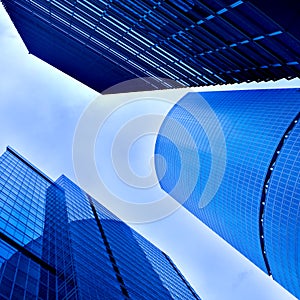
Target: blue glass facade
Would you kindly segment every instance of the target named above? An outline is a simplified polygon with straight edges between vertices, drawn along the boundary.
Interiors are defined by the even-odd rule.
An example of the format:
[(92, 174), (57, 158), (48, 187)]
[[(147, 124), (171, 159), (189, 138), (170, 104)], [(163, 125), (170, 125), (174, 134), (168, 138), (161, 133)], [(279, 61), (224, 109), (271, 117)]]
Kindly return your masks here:
[(0, 207), (1, 213), (0, 220), (1, 226), (0, 253), (1, 258), (0, 291), (0, 299), (38, 299), (39, 297), (43, 299), (55, 299), (56, 295), (56, 272), (55, 264), (50, 257), (45, 258), (47, 247), (43, 241), (43, 237), (45, 226), (45, 211), (48, 188), (52, 186), (52, 181), (41, 173), (36, 172), (25, 160), (21, 159), (14, 155), (12, 150), (8, 149), (0, 158)]
[[(193, 290), (169, 258), (161, 259), (167, 257), (159, 250), (121, 221), (83, 191), (75, 184), (63, 175), (55, 183), (33, 166), (12, 149), (8, 147), (7, 151), (0, 157), (0, 220), (1, 224), (0, 241), (0, 299), (132, 299), (200, 299)], [(138, 240), (147, 245), (147, 251), (152, 255), (151, 260)], [(167, 268), (154, 268), (153, 263), (160, 264), (161, 260)]]
[(1, 0), (26, 45), (29, 52), (94, 89), (101, 92), (114, 85), (135, 78), (145, 78), (137, 81), (132, 86), (128, 84), (119, 88), (118, 92), (169, 88), (183, 86), (197, 86), (292, 78), (298, 77), (300, 73), (300, 65), (299, 2), (291, 0), (282, 2), (251, 0), (185, 0), (160, 1), (152, 0), (126, 0), (108, 1), (82, 0), (78, 1), (64, 0)]
[[(156, 143), (155, 153), (165, 158), (165, 164), (160, 158), (156, 160), (156, 170), (162, 188), (180, 202), (196, 216), (264, 271), (272, 274), (275, 279), (296, 296), (300, 297), (299, 257), (299, 228), (300, 224), (299, 213), (299, 125), (300, 89), (282, 89), (280, 90), (261, 90), (191, 93), (180, 100), (169, 112), (161, 127)], [(200, 205), (201, 197), (209, 183), (212, 167), (216, 170), (222, 166), (221, 161), (217, 164), (213, 164), (212, 146), (215, 139), (220, 139), (220, 135), (217, 131), (218, 126), (223, 131), (224, 141), (223, 147), (226, 152), (223, 177), (215, 195), (207, 205)], [(212, 118), (203, 102), (209, 105), (217, 119)], [(190, 191), (187, 182), (195, 180), (197, 184)], [(188, 159), (183, 161), (182, 153), (188, 153)], [(187, 142), (192, 137), (194, 144)], [(220, 155), (220, 149), (213, 150)], [(179, 125), (186, 130), (180, 131)]]
[[(147, 259), (151, 264), (154, 271), (158, 273), (163, 283), (164, 287), (168, 289), (170, 293), (172, 298), (177, 299), (188, 300), (194, 297), (196, 298), (197, 296), (189, 284), (179, 271), (171, 260), (167, 255), (156, 248), (154, 249), (150, 242), (145, 239), (140, 235), (133, 231), (133, 234), (137, 241), (139, 245), (143, 250), (145, 254)], [(181, 284), (182, 281), (184, 281), (185, 285)]]
[(266, 251), (274, 278), (295, 295), (300, 298), (300, 285), (299, 281), (300, 275), (300, 259), (299, 254), (300, 244), (300, 205), (299, 201), (300, 197), (300, 120), (290, 132), (289, 132), (274, 166), (270, 179), (266, 196), (266, 202), (264, 222), (266, 247)]

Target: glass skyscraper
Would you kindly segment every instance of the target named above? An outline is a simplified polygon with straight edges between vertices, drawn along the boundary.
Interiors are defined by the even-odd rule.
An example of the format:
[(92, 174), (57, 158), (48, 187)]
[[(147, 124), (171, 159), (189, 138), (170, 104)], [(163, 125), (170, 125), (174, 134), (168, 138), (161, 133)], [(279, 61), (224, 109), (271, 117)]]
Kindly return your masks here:
[(291, 0), (282, 1), (258, 0), (173, 0), (166, 1), (147, 0), (119, 0), (115, 1), (101, 0), (97, 1), (91, 0), (1, 0), (30, 53), (99, 92), (107, 91), (109, 87), (130, 79), (141, 78), (132, 85), (128, 84), (119, 87), (118, 91), (133, 91), (209, 85), (272, 80), (300, 77), (300, 65), (299, 2)]
[(11, 148), (9, 146), (0, 159), (0, 299), (7, 299), (110, 299), (156, 299), (200, 299), (169, 257), (146, 240), (83, 191), (63, 174), (55, 183)]
[(273, 90), (255, 90), (191, 93), (182, 98), (170, 111), (162, 124), (156, 143), (155, 153), (159, 155), (156, 161), (156, 170), (162, 188), (182, 204), (196, 216), (264, 271), (269, 274), (284, 287), (298, 298), (300, 298), (300, 261), (299, 257), (300, 241), (300, 117), (300, 89), (275, 89)]

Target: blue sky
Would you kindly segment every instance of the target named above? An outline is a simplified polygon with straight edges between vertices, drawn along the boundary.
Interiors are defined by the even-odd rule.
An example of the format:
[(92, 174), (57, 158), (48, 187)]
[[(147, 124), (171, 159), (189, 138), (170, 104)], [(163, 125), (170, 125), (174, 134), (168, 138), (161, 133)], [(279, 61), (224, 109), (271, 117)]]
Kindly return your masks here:
[[(0, 153), (4, 152), (7, 145), (11, 146), (53, 179), (59, 177), (62, 173), (75, 181), (72, 158), (72, 149), (74, 132), (82, 114), (87, 107), (99, 94), (29, 54), (1, 5), (0, 6), (0, 114), (1, 120), (0, 143)], [(295, 299), (249, 262), (184, 209), (180, 208), (173, 214), (156, 222), (147, 224), (133, 225), (137, 230), (171, 256), (180, 269), (201, 297), (206, 300), (227, 300), (254, 299), (258, 300)], [(131, 161), (136, 172), (148, 172), (149, 151), (145, 151), (154, 140), (146, 138), (135, 146), (135, 157), (139, 158)], [(287, 81), (283, 80), (275, 84), (242, 84), (237, 88), (254, 88), (300, 86), (300, 80)], [(173, 97), (175, 91), (156, 94), (147, 93), (156, 97)], [(100, 96), (99, 101), (109, 101), (109, 96)], [(224, 87), (230, 90), (237, 87)], [(201, 90), (209, 90), (212, 88), (205, 88)]]

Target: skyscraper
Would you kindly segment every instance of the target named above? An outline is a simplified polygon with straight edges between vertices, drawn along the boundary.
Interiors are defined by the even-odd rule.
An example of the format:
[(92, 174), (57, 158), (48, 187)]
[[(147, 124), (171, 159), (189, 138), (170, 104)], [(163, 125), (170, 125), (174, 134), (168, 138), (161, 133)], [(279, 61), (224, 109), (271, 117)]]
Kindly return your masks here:
[(12, 149), (8, 147), (6, 151), (0, 158), (0, 299), (140, 299), (200, 299), (168, 256), (152, 245), (83, 191), (63, 174), (55, 183)]
[(107, 91), (109, 87), (130, 79), (141, 78), (132, 85), (126, 84), (113, 91), (132, 91), (157, 89), (273, 80), (299, 77), (300, 73), (299, 59), (300, 55), (299, 15), (300, 5), (297, 1), (289, 0), (282, 2), (251, 0), (202, 0), (142, 1), (133, 0), (101, 1), (83, 0), (77, 1), (63, 0), (1, 0), (30, 53), (34, 55), (99, 92)]
[(299, 258), (300, 224), (300, 132), (300, 89), (273, 90), (254, 90), (198, 93), (191, 93), (184, 97), (170, 110), (161, 127), (156, 143), (156, 169), (162, 188), (182, 204), (196, 216), (264, 271), (269, 274), (296, 297), (300, 298), (300, 262)]

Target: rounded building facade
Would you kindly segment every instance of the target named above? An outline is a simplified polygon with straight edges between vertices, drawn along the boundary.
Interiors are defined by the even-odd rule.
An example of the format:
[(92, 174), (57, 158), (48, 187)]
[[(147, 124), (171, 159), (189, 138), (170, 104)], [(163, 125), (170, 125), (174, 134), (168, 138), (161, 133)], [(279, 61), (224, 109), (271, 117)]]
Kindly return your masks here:
[(299, 280), (300, 276), (300, 122), (297, 121), (293, 130), (288, 134), (276, 161), (273, 167), (272, 176), (271, 174), (266, 195), (266, 204), (264, 216), (264, 224), (266, 252), (274, 279), (282, 284), (288, 290), (293, 294), (300, 298), (300, 284)]
[(170, 110), (161, 127), (157, 138), (155, 150), (156, 157), (155, 164), (161, 187), (202, 221), (265, 272), (273, 275), (275, 279), (296, 296), (300, 298), (300, 282), (299, 271), (298, 246), (300, 222), (299, 217), (299, 128), (300, 89), (275, 89), (273, 90), (256, 90), (189, 93)]

